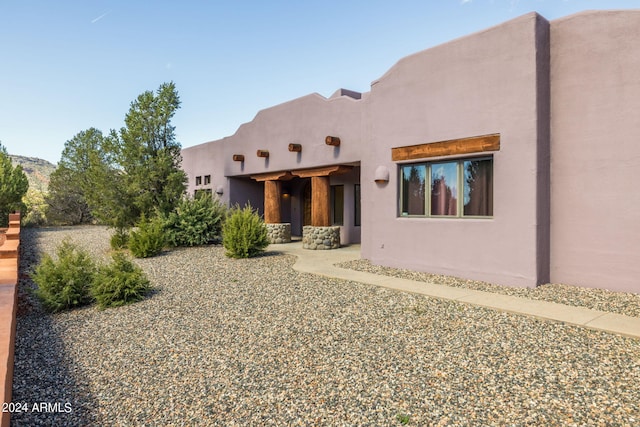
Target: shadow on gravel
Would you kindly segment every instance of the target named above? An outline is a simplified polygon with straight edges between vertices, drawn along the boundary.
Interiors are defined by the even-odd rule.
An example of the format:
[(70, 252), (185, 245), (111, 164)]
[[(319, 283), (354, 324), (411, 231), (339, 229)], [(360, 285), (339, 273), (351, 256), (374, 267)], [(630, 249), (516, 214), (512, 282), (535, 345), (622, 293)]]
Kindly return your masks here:
[(280, 256), (285, 254), (284, 252), (276, 250), (269, 250), (262, 252), (253, 257), (254, 258), (266, 258), (274, 256)]
[(44, 312), (33, 292), (36, 287), (30, 277), (30, 272), (39, 261), (37, 242), (38, 229), (23, 229), (22, 234), (18, 295), (17, 329), (16, 333), (12, 400), (20, 411), (11, 414), (11, 426), (84, 426), (96, 423), (96, 405), (85, 384), (81, 384), (82, 373), (74, 369), (72, 358), (65, 354), (64, 343), (56, 327), (56, 316)]

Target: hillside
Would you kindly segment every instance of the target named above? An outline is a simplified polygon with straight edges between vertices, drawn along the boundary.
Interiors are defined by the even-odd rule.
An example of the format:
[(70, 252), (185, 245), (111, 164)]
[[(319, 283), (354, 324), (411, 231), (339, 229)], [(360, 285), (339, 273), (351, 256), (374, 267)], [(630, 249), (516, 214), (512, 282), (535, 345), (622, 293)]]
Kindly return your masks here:
[(22, 167), (29, 181), (30, 188), (41, 191), (46, 192), (48, 187), (49, 179), (52, 172), (56, 169), (56, 165), (53, 164), (46, 160), (34, 157), (28, 157), (16, 155), (9, 155), (14, 165), (20, 164)]

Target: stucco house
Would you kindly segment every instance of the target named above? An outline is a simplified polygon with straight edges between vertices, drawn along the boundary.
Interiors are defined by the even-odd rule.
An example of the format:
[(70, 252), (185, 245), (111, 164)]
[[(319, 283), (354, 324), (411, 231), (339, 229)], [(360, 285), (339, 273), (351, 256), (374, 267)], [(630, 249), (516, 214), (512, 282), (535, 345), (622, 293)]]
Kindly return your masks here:
[(624, 11), (589, 11), (551, 21), (533, 12), (491, 28), (402, 58), (364, 94), (342, 89), (327, 98), (314, 93), (261, 111), (232, 136), (183, 149), (183, 167), (189, 178), (189, 192), (210, 191), (230, 204), (249, 202), (259, 209), (273, 229), (285, 228), (295, 235), (329, 233), (320, 237), (316, 249), (335, 246), (330, 233), (339, 233), (340, 244), (361, 243), (361, 255), (375, 264), (451, 275), (512, 286), (530, 287), (549, 282), (640, 292), (640, 191), (634, 179), (640, 169), (640, 10)]

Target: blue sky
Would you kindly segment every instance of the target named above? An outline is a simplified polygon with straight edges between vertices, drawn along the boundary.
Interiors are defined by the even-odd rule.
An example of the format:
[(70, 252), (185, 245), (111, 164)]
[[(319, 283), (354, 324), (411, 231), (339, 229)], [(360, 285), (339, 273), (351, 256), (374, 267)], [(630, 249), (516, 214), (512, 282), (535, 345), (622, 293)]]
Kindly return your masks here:
[(627, 9), (640, 7), (638, 0), (336, 0), (218, 0), (214, 1), (58, 0), (0, 0), (0, 140), (10, 153), (38, 157), (57, 163), (66, 141), (82, 130), (95, 127), (105, 132), (122, 127), (131, 102), (144, 90), (155, 90), (162, 82), (175, 81), (183, 105), (174, 118), (178, 140), (186, 147), (232, 135), (241, 124), (252, 120), (258, 110), (315, 92), (327, 97), (340, 87), (363, 92), (402, 57), (450, 40), (500, 23), (534, 10), (548, 19), (554, 19), (587, 9)]

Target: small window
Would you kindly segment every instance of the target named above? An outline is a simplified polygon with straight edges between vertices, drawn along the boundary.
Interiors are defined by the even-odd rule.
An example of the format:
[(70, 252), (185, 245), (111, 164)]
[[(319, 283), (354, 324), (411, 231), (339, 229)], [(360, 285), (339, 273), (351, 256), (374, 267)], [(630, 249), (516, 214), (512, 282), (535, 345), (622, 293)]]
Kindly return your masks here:
[(211, 183), (211, 175), (205, 175), (204, 178), (204, 185), (207, 185)]
[(195, 180), (195, 185), (197, 186), (202, 184), (202, 178), (201, 176), (197, 176)]
[[(401, 165), (400, 172), (399, 210), (401, 216), (454, 217), (489, 217), (493, 215), (493, 158), (474, 159)], [(425, 177), (429, 177), (428, 186)]]

